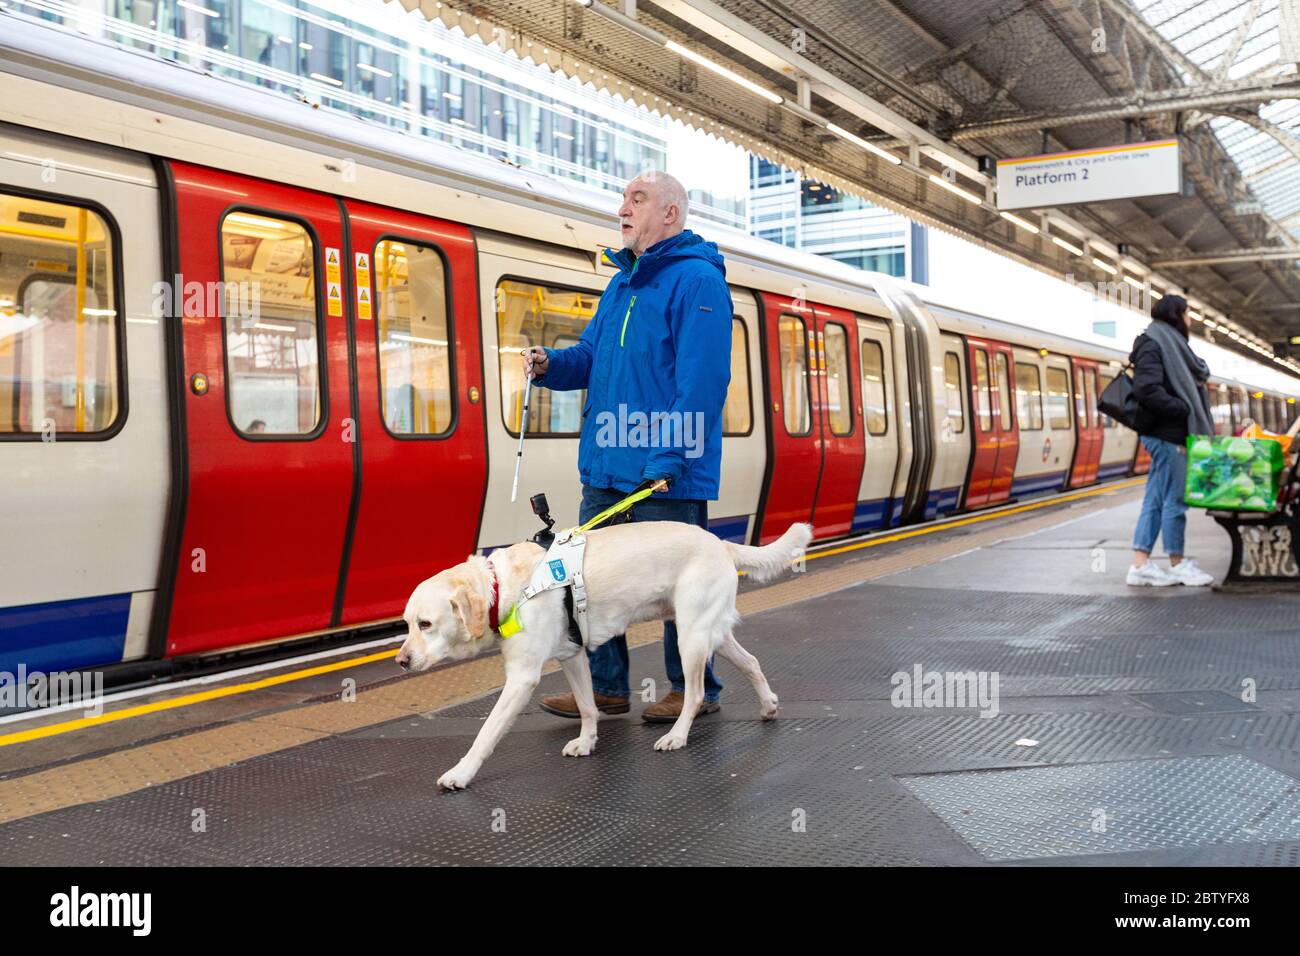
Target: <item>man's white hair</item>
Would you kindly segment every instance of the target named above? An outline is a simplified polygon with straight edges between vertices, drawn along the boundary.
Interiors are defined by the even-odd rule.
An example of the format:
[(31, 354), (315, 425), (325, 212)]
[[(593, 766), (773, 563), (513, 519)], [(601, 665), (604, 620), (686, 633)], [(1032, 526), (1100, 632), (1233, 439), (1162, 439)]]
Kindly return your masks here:
[(665, 208), (670, 205), (676, 205), (679, 211), (679, 220), (678, 225), (684, 227), (689, 211), (689, 198), (683, 185), (677, 178), (664, 171), (649, 169), (638, 174), (635, 179), (654, 185), (658, 192), (659, 197)]

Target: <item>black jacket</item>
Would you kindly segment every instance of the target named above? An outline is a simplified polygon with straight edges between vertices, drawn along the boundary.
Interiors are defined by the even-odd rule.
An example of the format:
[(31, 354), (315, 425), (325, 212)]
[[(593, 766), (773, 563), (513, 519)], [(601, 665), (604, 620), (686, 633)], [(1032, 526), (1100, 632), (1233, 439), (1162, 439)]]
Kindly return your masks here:
[(1135, 423), (1139, 434), (1151, 436), (1180, 445), (1185, 445), (1188, 432), (1189, 409), (1186, 403), (1175, 394), (1165, 370), (1161, 351), (1157, 342), (1142, 333), (1136, 338), (1130, 357), (1133, 367), (1134, 394), (1139, 402), (1139, 408)]

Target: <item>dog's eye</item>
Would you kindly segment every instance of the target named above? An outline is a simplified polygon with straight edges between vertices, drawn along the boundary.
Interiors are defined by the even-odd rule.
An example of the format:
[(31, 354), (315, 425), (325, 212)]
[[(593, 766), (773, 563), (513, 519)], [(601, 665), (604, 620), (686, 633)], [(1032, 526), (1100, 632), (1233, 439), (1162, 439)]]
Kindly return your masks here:
[(420, 619), (422, 620), (417, 620), (417, 625), (418, 629), (422, 631), (427, 630), (431, 628), (431, 621)]

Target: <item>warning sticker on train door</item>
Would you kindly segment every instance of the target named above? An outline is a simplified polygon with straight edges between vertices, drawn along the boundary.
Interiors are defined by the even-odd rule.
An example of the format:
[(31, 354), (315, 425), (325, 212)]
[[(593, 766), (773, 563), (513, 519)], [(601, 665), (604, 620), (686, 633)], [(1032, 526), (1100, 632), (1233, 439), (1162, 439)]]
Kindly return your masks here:
[(369, 253), (359, 252), (355, 254), (355, 282), (357, 301), (357, 319), (362, 320), (372, 320), (370, 261)]
[(342, 301), (340, 284), (337, 282), (327, 282), (327, 312), (330, 317), (338, 317), (342, 315)]
[(326, 247), (325, 254), (325, 260), (327, 276), (327, 282), (338, 283), (341, 281), (340, 271), (341, 257), (339, 249), (332, 247)]

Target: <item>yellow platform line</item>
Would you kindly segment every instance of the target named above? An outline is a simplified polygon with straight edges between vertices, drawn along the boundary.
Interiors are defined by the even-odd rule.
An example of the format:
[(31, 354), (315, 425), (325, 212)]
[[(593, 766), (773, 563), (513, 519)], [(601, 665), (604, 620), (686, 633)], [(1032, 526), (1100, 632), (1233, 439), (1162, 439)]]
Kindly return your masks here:
[[(44, 726), (0, 736), (0, 747), (66, 733), (87, 727), (99, 725), (249, 692), (378, 661), (395, 656), (395, 649), (272, 676), (254, 681), (179, 696), (171, 699), (139, 705), (98, 715)], [(162, 693), (167, 688), (163, 684), (159, 689)]]
[[(166, 700), (138, 705), (92, 717), (86, 717), (16, 732), (0, 736), (0, 747), (63, 734), (85, 728), (187, 706), (207, 701), (246, 693), (395, 657), (396, 650), (386, 650), (371, 654), (252, 681), (180, 696)], [(804, 561), (846, 553), (943, 531), (1133, 487), (1143, 482), (1146, 478), (1138, 478), (1073, 494), (963, 518), (806, 555)], [(162, 684), (160, 693), (166, 689)]]

